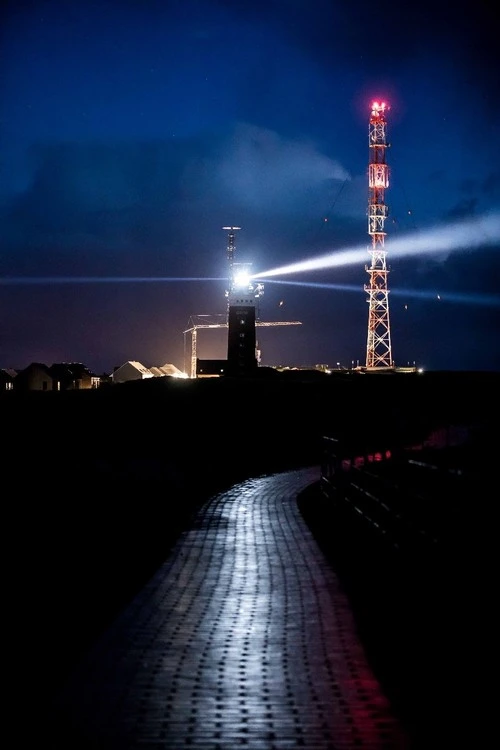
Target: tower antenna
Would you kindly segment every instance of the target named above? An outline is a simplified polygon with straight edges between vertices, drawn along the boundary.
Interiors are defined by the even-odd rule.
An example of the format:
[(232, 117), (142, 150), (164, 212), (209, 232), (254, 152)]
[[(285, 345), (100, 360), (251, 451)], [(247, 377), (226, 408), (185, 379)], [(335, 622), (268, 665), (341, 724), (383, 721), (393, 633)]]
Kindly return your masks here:
[(388, 146), (386, 139), (386, 112), (389, 106), (384, 102), (372, 102), (369, 124), (369, 171), (368, 231), (372, 242), (369, 252), (371, 256), (371, 265), (364, 268), (369, 275), (369, 283), (363, 286), (368, 295), (369, 311), (366, 362), (366, 368), (393, 368), (391, 343), (387, 277), (389, 272), (387, 268), (384, 242), (386, 234), (384, 230), (385, 221), (388, 215), (388, 208), (385, 202), (385, 190), (389, 185), (389, 172), (386, 160), (386, 150)]
[(226, 296), (228, 299), (228, 310), (229, 308), (229, 296), (233, 290), (234, 286), (235, 270), (234, 266), (235, 262), (235, 249), (236, 245), (235, 238), (235, 232), (242, 229), (241, 227), (233, 226), (224, 226), (223, 229), (228, 232), (227, 256), (228, 264), (228, 287), (226, 291)]

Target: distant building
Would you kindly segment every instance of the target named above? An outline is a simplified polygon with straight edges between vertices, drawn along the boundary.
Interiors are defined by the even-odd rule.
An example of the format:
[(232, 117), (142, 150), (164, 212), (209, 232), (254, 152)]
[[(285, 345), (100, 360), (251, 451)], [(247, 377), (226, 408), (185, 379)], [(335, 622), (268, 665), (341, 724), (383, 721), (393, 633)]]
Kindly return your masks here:
[(211, 360), (199, 359), (197, 357), (196, 364), (196, 378), (221, 377), (227, 373), (228, 365), (228, 361), (224, 359), (215, 359)]
[(49, 367), (42, 363), (33, 362), (22, 370), (18, 371), (17, 375), (14, 380), (14, 390), (19, 391), (49, 391), (58, 390), (58, 382), (51, 373)]
[(116, 368), (111, 377), (113, 383), (121, 383), (133, 380), (141, 380), (154, 377), (169, 377), (186, 378), (188, 376), (171, 363), (167, 363), (161, 366), (156, 366), (148, 367), (137, 361), (128, 361), (121, 366)]
[(54, 363), (49, 369), (50, 373), (58, 383), (57, 390), (76, 390), (98, 388), (100, 384), (100, 378), (93, 373), (82, 363)]
[(111, 385), (113, 381), (112, 380), (112, 375), (105, 372), (103, 372), (99, 375), (95, 377), (97, 377), (99, 382), (99, 386), (98, 387), (100, 388), (106, 385)]
[(182, 378), (186, 378), (189, 376), (183, 372), (174, 365), (170, 363), (165, 364), (157, 367), (155, 366), (149, 368), (150, 372), (156, 377), (168, 376), (173, 377)]
[(231, 375), (248, 375), (254, 373), (258, 365), (256, 351), (256, 301), (252, 290), (245, 291), (235, 290), (229, 294), (228, 325), (227, 373)]
[(141, 380), (154, 377), (153, 373), (141, 363), (137, 361), (129, 361), (116, 368), (112, 374), (112, 381), (114, 384), (126, 382), (133, 380)]
[(4, 368), (0, 370), (0, 391), (8, 391), (13, 390), (14, 386), (14, 380), (17, 375), (17, 371), (12, 369)]

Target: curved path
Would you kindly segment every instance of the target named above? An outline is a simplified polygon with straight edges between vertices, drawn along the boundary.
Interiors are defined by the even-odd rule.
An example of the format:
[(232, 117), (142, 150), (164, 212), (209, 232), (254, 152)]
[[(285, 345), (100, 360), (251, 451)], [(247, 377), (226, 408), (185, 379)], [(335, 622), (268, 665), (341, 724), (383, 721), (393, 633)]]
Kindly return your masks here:
[(409, 748), (408, 742), (366, 660), (356, 630), (348, 599), (297, 509), (297, 495), (318, 479), (320, 469), (308, 468), (245, 481), (209, 500), (199, 511), (191, 528), (183, 533), (164, 564), (84, 658), (54, 702), (48, 721), (46, 738), (39, 736), (40, 744), (54, 748), (181, 750), (233, 750), (242, 746), (254, 750), (320, 750)]

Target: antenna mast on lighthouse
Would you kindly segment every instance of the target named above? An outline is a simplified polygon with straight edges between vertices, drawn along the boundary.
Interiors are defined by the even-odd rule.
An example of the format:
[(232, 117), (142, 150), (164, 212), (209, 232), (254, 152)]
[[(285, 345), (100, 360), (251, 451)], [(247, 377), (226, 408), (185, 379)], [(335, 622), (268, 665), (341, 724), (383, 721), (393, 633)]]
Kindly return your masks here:
[(389, 174), (386, 159), (386, 150), (388, 146), (386, 139), (386, 120), (385, 116), (388, 106), (385, 102), (373, 102), (369, 123), (369, 172), (368, 232), (371, 237), (372, 243), (369, 252), (371, 256), (371, 265), (364, 268), (369, 275), (369, 282), (364, 288), (368, 295), (369, 311), (366, 362), (366, 368), (393, 368), (391, 343), (387, 278), (388, 273), (384, 243), (385, 235), (384, 226), (388, 213), (384, 192), (389, 185)]
[(229, 307), (229, 296), (234, 287), (235, 273), (235, 248), (236, 244), (235, 239), (235, 232), (241, 229), (241, 227), (233, 226), (226, 226), (222, 228), (228, 232), (227, 256), (229, 273), (228, 274), (228, 288), (226, 291), (226, 297), (228, 297), (228, 309)]

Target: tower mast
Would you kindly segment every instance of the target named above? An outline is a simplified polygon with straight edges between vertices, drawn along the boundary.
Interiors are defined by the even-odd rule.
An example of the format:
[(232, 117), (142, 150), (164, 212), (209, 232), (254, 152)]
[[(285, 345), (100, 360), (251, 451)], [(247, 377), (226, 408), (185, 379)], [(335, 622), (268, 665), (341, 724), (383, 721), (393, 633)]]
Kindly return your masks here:
[(366, 362), (366, 368), (393, 368), (391, 347), (391, 343), (387, 279), (388, 273), (384, 243), (385, 235), (384, 226), (388, 213), (384, 192), (389, 185), (389, 174), (386, 159), (386, 150), (388, 146), (386, 139), (386, 120), (385, 116), (388, 106), (385, 102), (373, 102), (369, 123), (369, 172), (368, 231), (372, 243), (369, 252), (371, 256), (371, 265), (364, 268), (369, 275), (369, 282), (364, 288), (368, 295), (369, 311)]
[(229, 297), (234, 287), (235, 270), (234, 266), (235, 262), (235, 232), (241, 229), (241, 227), (233, 226), (226, 226), (222, 228), (228, 232), (227, 256), (229, 273), (228, 274), (228, 288), (226, 291), (226, 296), (228, 299), (228, 312), (229, 310)]
[(235, 262), (235, 233), (240, 227), (229, 226), (222, 228), (228, 232), (228, 240), (227, 255), (229, 266), (229, 282), (226, 294), (228, 300), (227, 309), (228, 343), (227, 370), (229, 375), (247, 375), (252, 373), (258, 365), (260, 356), (257, 347), (256, 333), (257, 313), (257, 300), (263, 293), (263, 284), (255, 282), (252, 278), (250, 272), (250, 264)]

